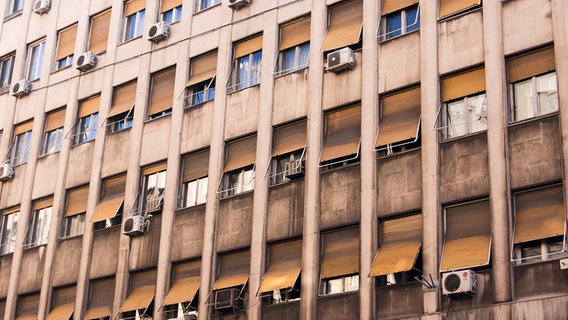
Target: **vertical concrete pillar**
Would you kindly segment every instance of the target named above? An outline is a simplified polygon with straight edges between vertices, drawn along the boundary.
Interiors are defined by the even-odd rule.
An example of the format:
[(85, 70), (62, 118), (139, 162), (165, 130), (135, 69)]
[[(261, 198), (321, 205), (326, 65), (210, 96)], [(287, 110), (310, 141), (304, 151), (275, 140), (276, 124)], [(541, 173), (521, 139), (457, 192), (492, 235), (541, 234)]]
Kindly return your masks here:
[[(421, 125), (422, 145), (421, 154), (422, 176), (422, 189), (423, 241), (422, 248), (423, 274), (427, 276), (431, 275), (433, 279), (438, 280), (439, 276), (439, 235), (441, 216), (439, 201), (439, 155), (438, 132), (432, 128), (436, 120), (437, 113), (440, 103), (439, 93), (438, 58), (438, 29), (437, 16), (438, 10), (437, 1), (427, 1), (423, 0), (420, 4), (421, 17), (420, 38), (420, 66), (421, 88)], [(434, 313), (439, 310), (439, 290), (431, 292), (426, 292), (423, 297), (424, 309), (425, 314)]]
[(489, 172), (491, 220), (492, 240), (492, 277), (495, 302), (505, 302), (511, 300), (511, 270), (509, 250), (509, 235), (508, 184), (506, 159), (507, 155), (506, 140), (506, 122), (505, 111), (507, 106), (506, 101), (505, 65), (503, 52), (501, 2), (500, 0), (488, 0), (483, 2), (483, 26), (486, 88), (487, 120), (487, 128)]

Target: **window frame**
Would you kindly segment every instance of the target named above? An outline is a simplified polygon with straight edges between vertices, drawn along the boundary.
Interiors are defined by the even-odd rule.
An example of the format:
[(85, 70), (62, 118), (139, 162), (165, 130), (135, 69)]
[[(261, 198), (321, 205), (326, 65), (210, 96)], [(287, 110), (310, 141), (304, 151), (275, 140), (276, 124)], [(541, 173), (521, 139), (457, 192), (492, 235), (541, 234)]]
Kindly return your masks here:
[(66, 217), (63, 219), (60, 231), (59, 238), (61, 240), (67, 239), (80, 236), (84, 234), (84, 229), (86, 212), (81, 213)]
[[(27, 81), (35, 81), (40, 79), (42, 70), (46, 43), (45, 38), (32, 43), (28, 45), (27, 55), (26, 70)], [(33, 51), (38, 47), (38, 52)]]
[[(231, 71), (229, 75), (226, 88), (227, 94), (233, 93), (242, 90), (258, 85), (260, 85), (261, 70), (262, 62), (262, 49), (261, 49), (237, 58), (232, 61)], [(247, 67), (239, 68), (239, 65), (244, 64), (243, 60), (247, 59)], [(242, 75), (246, 75), (246, 80), (243, 82), (239, 82)], [(253, 65), (253, 63), (257, 57), (257, 64)], [(241, 69), (247, 73), (240, 73)], [(255, 69), (257, 69), (257, 73), (255, 75)]]
[[(122, 36), (122, 44), (142, 37), (144, 32), (145, 8), (141, 10), (134, 13), (123, 18), (124, 28)], [(134, 25), (133, 33), (130, 37), (129, 29)], [(126, 6), (126, 1), (125, 4)]]
[(284, 178), (285, 168), (279, 168), (278, 165), (283, 161), (287, 162), (291, 162), (296, 160), (305, 161), (307, 146), (293, 151), (272, 157), (271, 157), (265, 177), (269, 182), (269, 187), (278, 185), (290, 182), (293, 179)]
[[(19, 219), (20, 211), (18, 211), (8, 214), (2, 214), (1, 220), (0, 235), (0, 256), (12, 253), (15, 251), (16, 245), (16, 241), (17, 227)], [(6, 233), (10, 230), (8, 234)], [(10, 225), (10, 228), (7, 226)]]
[[(63, 132), (63, 127), (61, 127), (45, 132), (43, 137), (41, 149), (40, 156), (45, 156), (59, 152), (61, 148), (64, 137)], [(51, 140), (55, 138), (55, 141)], [(52, 145), (52, 141), (54, 144)]]
[(134, 104), (129, 111), (123, 112), (113, 116), (105, 119), (107, 129), (110, 134), (126, 130), (133, 126), (134, 106), (135, 108)]
[[(223, 2), (220, 0), (195, 0), (194, 3), (194, 7), (193, 14), (198, 13), (214, 7), (221, 4)], [(211, 1), (211, 4), (209, 6), (205, 6), (205, 3), (206, 5), (208, 1)]]
[[(360, 277), (358, 273), (354, 273), (352, 274), (344, 275), (336, 277), (329, 278), (325, 278), (320, 280), (320, 296), (328, 296), (347, 293), (358, 292), (360, 287)], [(340, 279), (341, 287), (341, 291), (336, 292), (332, 292), (331, 287), (327, 285), (332, 281), (336, 281)], [(352, 284), (356, 284), (356, 290), (354, 287), (349, 290), (347, 288), (347, 279), (352, 281), (356, 279)]]
[[(183, 4), (178, 6), (170, 9), (166, 11), (160, 13), (160, 21), (164, 21), (170, 25), (181, 21), (183, 9)], [(167, 16), (171, 11), (171, 14), (172, 20), (168, 22)]]
[(25, 0), (9, 0), (9, 2), (7, 6), (7, 11), (5, 17), (9, 17), (13, 15), (20, 14), (23, 10), (25, 4)]
[[(47, 244), (49, 239), (49, 232), (51, 220), (52, 210), (52, 206), (42, 208), (35, 210), (33, 210), (29, 220), (28, 226), (26, 231), (26, 235), (24, 243), (24, 248), (28, 249), (29, 248), (38, 247)], [(47, 220), (40, 223), (41, 217)]]
[[(186, 94), (185, 101), (186, 99), (186, 104), (185, 108), (189, 108), (201, 105), (207, 102), (214, 100), (215, 94), (216, 76), (209, 79), (195, 84), (190, 86), (186, 87)], [(202, 101), (198, 101), (197, 97), (201, 95)], [(201, 89), (202, 86), (204, 90), (194, 91)]]
[[(420, 4), (415, 4), (404, 8), (387, 14), (381, 17), (378, 35), (379, 43), (385, 42), (389, 40), (397, 38), (420, 30)], [(393, 30), (387, 32), (389, 18), (397, 17), (396, 16), (400, 17), (400, 22), (401, 28)], [(414, 10), (412, 9), (416, 8), (416, 17), (414, 21), (409, 25), (407, 18), (410, 10)], [(390, 34), (399, 32), (401, 33), (390, 36)], [(408, 31), (408, 28), (413, 28), (411, 27), (416, 27), (411, 30)]]
[[(98, 112), (89, 114), (83, 117), (78, 118), (73, 127), (72, 130), (74, 133), (72, 137), (73, 141), (73, 146), (74, 146), (92, 141), (96, 139), (96, 135), (98, 124)], [(87, 127), (85, 127), (85, 130), (82, 130), (87, 121), (89, 121)]]
[[(558, 79), (555, 71), (548, 72), (529, 77), (509, 84), (510, 99), (509, 116), (509, 124), (513, 124), (520, 123), (534, 119), (540, 118), (558, 113), (559, 108), (558, 91)], [(538, 85), (538, 81), (544, 77), (553, 75), (556, 83), (556, 89), (555, 93), (556, 97), (556, 108), (554, 111), (542, 114), (542, 110), (541, 101), (539, 96)], [(533, 115), (520, 119), (516, 119), (517, 104), (516, 93), (516, 88), (523, 83), (527, 83), (530, 81), (531, 87), (531, 99), (526, 99), (532, 103), (532, 107)]]
[[(142, 176), (142, 188), (140, 194), (142, 196), (139, 201), (140, 201), (140, 207), (143, 212), (157, 214), (161, 213), (163, 208), (163, 200), (165, 192), (166, 184), (167, 172), (167, 168), (162, 170), (145, 175)], [(148, 205), (152, 200), (157, 202), (154, 207), (152, 211), (149, 211)], [(154, 187), (150, 187), (150, 179), (155, 176), (156, 182)], [(150, 194), (150, 188), (155, 188), (158, 192), (153, 191), (152, 193), (153, 199), (147, 199)], [(161, 185), (163, 188), (160, 189)]]
[[(513, 252), (514, 256), (513, 263), (514, 266), (540, 263), (552, 260), (556, 260), (560, 259), (564, 257), (568, 257), (568, 253), (566, 249), (566, 237), (562, 236), (556, 236), (558, 237), (547, 238), (526, 242), (515, 244), (513, 248)], [(540, 247), (540, 254), (532, 256), (523, 256), (522, 250), (526, 247)], [(550, 247), (559, 242), (554, 240), (561, 240), (563, 250), (558, 251), (550, 251)]]
[[(310, 43), (311, 42), (307, 41), (286, 49), (285, 49), (278, 52), (277, 62), (275, 66), (274, 75), (275, 78), (299, 71), (305, 69), (309, 67)], [(286, 52), (289, 52), (293, 50), (294, 52), (294, 62), (293, 67), (287, 69), (283, 69), (283, 64), (285, 60), (284, 56)], [(301, 53), (307, 47), (307, 58), (304, 64), (300, 61)]]
[[(14, 139), (14, 143), (12, 144), (10, 152), (9, 151), (10, 157), (9, 162), (14, 166), (16, 166), (27, 163), (29, 155), (31, 140), (32, 130), (30, 130), (17, 135), (16, 135)], [(22, 154), (18, 154), (20, 143), (24, 143), (24, 148)]]
[[(207, 176), (185, 182), (182, 185), (182, 193), (180, 201), (180, 208), (187, 208), (201, 205), (206, 203), (207, 199), (208, 181), (208, 176)], [(193, 198), (194, 198), (190, 205), (189, 201), (189, 191), (190, 185), (195, 184), (195, 189)], [(201, 193), (204, 188), (205, 192)]]
[[(448, 141), (488, 131), (487, 130), (487, 123), (484, 129), (480, 130), (472, 131), (471, 124), (478, 121), (482, 121), (483, 117), (487, 122), (487, 110), (486, 91), (477, 92), (477, 93), (443, 102), (441, 105), (441, 110), (439, 111), (441, 119), (440, 120), (441, 126), (436, 129), (440, 130), (443, 141)], [(463, 108), (465, 111), (476, 107), (472, 107), (472, 101), (477, 98), (478, 99), (483, 98), (481, 105), (481, 109), (479, 114), (480, 118), (476, 120), (472, 120), (468, 115), (468, 121), (464, 123), (459, 123), (455, 125), (449, 125), (449, 114), (448, 109), (449, 105), (457, 103), (461, 101), (463, 104)], [(462, 126), (467, 124), (466, 132), (463, 134), (456, 134), (452, 136), (449, 135), (449, 131), (451, 127)], [(466, 115), (470, 113), (466, 113)]]
[[(250, 192), (254, 190), (254, 183), (256, 176), (256, 164), (252, 164), (244, 167), (238, 168), (234, 170), (223, 173), (219, 189), (216, 191), (219, 193), (220, 199), (224, 199), (241, 194)], [(239, 184), (236, 186), (232, 187), (231, 180), (233, 177), (237, 177), (237, 181), (234, 185)], [(247, 174), (248, 176), (248, 182), (247, 179)]]
[[(15, 58), (15, 52), (13, 52), (0, 57), (0, 88), (9, 88), (11, 84), (12, 80), (14, 66)], [(5, 65), (10, 64), (7, 66)]]

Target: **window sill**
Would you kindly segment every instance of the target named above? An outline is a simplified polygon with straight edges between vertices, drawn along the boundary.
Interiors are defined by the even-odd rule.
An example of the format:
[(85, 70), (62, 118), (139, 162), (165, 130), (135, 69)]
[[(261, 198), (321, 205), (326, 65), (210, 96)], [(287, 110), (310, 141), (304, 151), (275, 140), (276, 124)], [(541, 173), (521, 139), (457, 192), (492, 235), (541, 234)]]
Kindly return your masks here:
[(380, 156), (376, 150), (377, 156), (377, 160), (382, 160), (387, 159), (398, 156), (403, 155), (404, 155), (421, 150), (421, 146), (414, 148), (400, 151), (392, 153), (392, 154)]
[(10, 90), (11, 85), (6, 85), (8, 86), (5, 86), (1, 88), (0, 89), (0, 95), (2, 95), (8, 93)]
[[(220, 195), (219, 200), (222, 201), (223, 201), (239, 197), (243, 197), (249, 194), (254, 193), (254, 189), (252, 190), (244, 191), (240, 193), (231, 195), (230, 196), (222, 197)], [(227, 191), (220, 191), (222, 192), (217, 192), (220, 194)]]
[(47, 243), (42, 244), (27, 245), (23, 245), (23, 249), (24, 251), (27, 250), (39, 248), (43, 246), (47, 246)]
[(228, 95), (229, 95), (245, 90), (253, 87), (260, 86), (260, 80), (258, 83), (252, 84), (246, 87), (241, 88), (233, 90), (229, 92), (229, 87), (226, 88), (227, 94)]
[(6, 22), (15, 18), (22, 15), (23, 14), (23, 10), (19, 10), (19, 11), (14, 12), (4, 17), (4, 22)]
[(42, 154), (38, 156), (38, 160), (41, 159), (47, 158), (48, 156), (56, 154), (60, 152), (60, 150), (56, 150), (58, 151), (54, 151), (49, 153)]
[(444, 139), (440, 142), (440, 144), (451, 143), (451, 142), (466, 138), (470, 137), (474, 137), (480, 135), (486, 134), (487, 132), (487, 130), (483, 130), (473, 133), (464, 135), (450, 138)]
[(145, 124), (151, 122), (161, 119), (168, 118), (166, 117), (171, 117), (172, 113), (171, 112), (166, 114), (165, 114), (158, 116), (157, 116), (154, 118), (148, 117), (144, 122)]
[(4, 258), (5, 257), (10, 256), (8, 255), (12, 255), (15, 253), (13, 252), (6, 252), (8, 253), (1, 254), (0, 257)]
[(392, 40), (398, 39), (403, 37), (420, 31), (420, 28), (413, 30), (409, 32), (403, 33), (405, 34), (399, 34), (401, 35), (391, 37), (386, 39), (380, 40), (381, 36), (378, 37), (378, 43), (382, 45), (383, 44), (388, 42)]
[(185, 211), (185, 210), (194, 209), (201, 207), (205, 207), (206, 206), (206, 202), (198, 204), (183, 207), (179, 207), (174, 210), (176, 212), (174, 213), (179, 213)]
[(139, 35), (139, 36), (132, 38), (133, 39), (124, 40), (117, 46), (119, 46), (132, 42), (136, 40), (144, 38), (143, 37), (143, 35)]
[(112, 229), (113, 230), (120, 228), (123, 225), (121, 224), (117, 224), (115, 225), (98, 229), (92, 231), (96, 234), (100, 234), (106, 232), (104, 231), (111, 232)]
[(215, 99), (212, 99), (202, 102), (190, 105), (186, 105), (184, 108), (184, 110), (189, 110), (193, 109), (198, 108), (208, 103), (209, 102), (213, 102), (214, 100)]
[(74, 148), (81, 145), (87, 144), (91, 142), (94, 142), (95, 140), (95, 138), (92, 139), (87, 141), (76, 143), (71, 146), (71, 148)]
[(78, 238), (83, 236), (83, 233), (80, 234), (71, 236), (58, 237), (58, 241), (64, 241), (72, 239)]
[(263, 308), (269, 309), (274, 308), (284, 307), (288, 305), (296, 304), (300, 303), (301, 299), (302, 298), (299, 298), (288, 301), (284, 301), (276, 303), (267, 304), (263, 305)]
[(301, 180), (305, 180), (305, 177), (298, 177), (300, 178), (291, 179), (284, 181), (272, 184), (269, 183), (269, 189), (272, 188), (277, 188), (277, 187), (285, 185), (291, 183), (295, 181)]
[(332, 293), (326, 294), (322, 293), (318, 293), (318, 299), (321, 298), (325, 299), (328, 298), (333, 298), (342, 296), (355, 295), (353, 294), (357, 295), (359, 292), (359, 290), (356, 290), (352, 291), (337, 293)]
[(448, 15), (437, 19), (439, 23), (440, 22), (443, 22), (466, 15), (475, 11), (481, 11), (482, 9), (481, 1), (478, 3), (481, 3), (461, 10)]
[(219, 6), (223, 3), (221, 1), (220, 3), (212, 5), (212, 6), (202, 9), (194, 11), (193, 13), (194, 15), (197, 14), (211, 10), (211, 9)]
[(73, 67), (73, 63), (71, 63), (71, 64), (58, 69), (53, 70), (51, 73), (52, 75), (57, 73), (63, 70), (69, 69), (69, 68)]
[(296, 73), (299, 73), (309, 68), (309, 64), (307, 65), (281, 72), (275, 72), (274, 75), (274, 79), (276, 79), (288, 75)]
[(555, 112), (543, 115), (533, 117), (517, 121), (513, 122), (510, 122), (507, 126), (508, 128), (518, 126), (535, 121), (541, 120), (547, 118), (558, 116), (558, 111), (555, 111)]
[(131, 125), (130, 127), (124, 128), (119, 130), (111, 131), (107, 129), (107, 135), (109, 136), (121, 133), (128, 131), (133, 127)]

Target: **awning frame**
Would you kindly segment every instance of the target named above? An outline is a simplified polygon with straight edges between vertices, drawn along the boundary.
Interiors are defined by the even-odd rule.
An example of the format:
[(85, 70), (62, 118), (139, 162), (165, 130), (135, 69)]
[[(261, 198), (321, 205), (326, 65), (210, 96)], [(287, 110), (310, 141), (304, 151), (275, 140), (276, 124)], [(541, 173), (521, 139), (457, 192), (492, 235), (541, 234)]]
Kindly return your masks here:
[(318, 167), (321, 168), (331, 166), (342, 163), (348, 162), (359, 158), (361, 146), (361, 139), (360, 137), (358, 144), (357, 152), (352, 156), (346, 156), (334, 159), (334, 160), (338, 159), (340, 160), (334, 161), (326, 161), (322, 162), (321, 159), (324, 150), (324, 146), (322, 143), (322, 148), (321, 148), (319, 157), (318, 162)]
[[(293, 286), (292, 287), (280, 288), (279, 290), (281, 294), (284, 293), (288, 293), (298, 289), (295, 288), (296, 283), (297, 283), (301, 273), (301, 268), (299, 268), (297, 276), (296, 274), (296, 279)], [(260, 292), (260, 285), (255, 296), (261, 298), (268, 297), (274, 294), (270, 291), (263, 292)], [(266, 273), (264, 273), (262, 281), (266, 275)]]
[[(283, 175), (284, 173), (285, 172), (272, 173), (272, 163), (273, 159), (277, 157), (283, 155), (277, 155), (279, 156), (271, 157), (268, 162), (267, 169), (267, 170), (264, 176), (265, 179), (267, 179), (275, 177), (279, 175)], [(303, 148), (294, 150), (289, 153), (285, 153), (287, 154), (291, 154), (299, 150), (303, 150), (300, 158), (295, 160), (299, 160), (302, 161), (306, 158), (305, 157), (307, 146)]]
[[(241, 171), (245, 168), (249, 167), (251, 165), (247, 165), (247, 166), (223, 173), (218, 184), (217, 193), (220, 194), (236, 189), (234, 188), (225, 188), (223, 182), (225, 179), (225, 175), (238, 170), (242, 170)], [(254, 175), (252, 175), (248, 182), (245, 182), (246, 187), (247, 186), (254, 182), (255, 178), (256, 178), (256, 163), (254, 163), (251, 170), (255, 173)]]
[[(422, 117), (420, 115), (418, 122), (415, 137), (414, 139), (410, 139), (397, 142), (398, 143), (388, 144), (383, 147), (375, 148), (373, 148), (373, 151), (378, 151), (387, 150), (391, 149), (395, 147), (399, 147), (415, 143), (419, 140), (420, 136), (421, 120)], [(381, 127), (380, 128), (380, 124), (375, 137), (375, 141), (377, 141), (379, 136)]]
[(211, 302), (211, 298), (213, 293), (218, 290), (223, 290), (233, 288), (241, 287), (239, 292), (238, 299), (242, 299), (244, 302), (245, 298), (243, 297), (243, 293), (248, 283), (250, 277), (247, 277), (246, 281), (241, 285), (239, 285), (232, 287), (222, 288), (215, 290), (213, 289), (209, 290), (209, 292), (207, 296), (205, 301), (205, 305), (211, 306), (215, 304), (215, 301)]

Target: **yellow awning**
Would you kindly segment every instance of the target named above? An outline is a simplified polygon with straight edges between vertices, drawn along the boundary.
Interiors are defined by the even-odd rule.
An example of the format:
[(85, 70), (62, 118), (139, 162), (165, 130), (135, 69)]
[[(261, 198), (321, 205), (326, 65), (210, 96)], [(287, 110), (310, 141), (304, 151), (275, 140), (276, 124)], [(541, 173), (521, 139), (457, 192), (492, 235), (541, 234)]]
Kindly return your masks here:
[(355, 228), (351, 228), (333, 232), (325, 233), (323, 236), (324, 239), (323, 260), (321, 264), (321, 279), (332, 278), (357, 273), (359, 272), (359, 250), (360, 246), (359, 239), (359, 227)]
[(112, 308), (107, 306), (103, 306), (99, 307), (89, 308), (86, 313), (85, 318), (88, 319), (95, 319), (109, 316), (108, 317), (112, 316)]
[(385, 145), (412, 139), (417, 137), (418, 129), (421, 113), (421, 92), (420, 87), (390, 95), (381, 99), (381, 117), (379, 123), (379, 131), (375, 146), (377, 148)]
[(328, 112), (325, 115), (325, 128), (323, 148), (320, 158), (320, 164), (331, 160), (357, 154), (359, 149), (361, 132), (361, 105), (358, 105)]
[(216, 290), (234, 287), (241, 285), (245, 285), (248, 280), (250, 274), (246, 273), (239, 273), (237, 274), (223, 276), (216, 280), (212, 287), (212, 290)]
[(163, 305), (168, 305), (175, 304), (183, 302), (191, 302), (195, 297), (200, 286), (200, 276), (191, 276), (193, 277), (182, 278), (175, 281), (164, 300)]
[(270, 247), (270, 263), (259, 288), (258, 293), (259, 294), (266, 292), (293, 287), (300, 273), (301, 267), (302, 241), (299, 240), (272, 245)]
[(101, 221), (115, 217), (123, 202), (124, 197), (117, 197), (100, 201), (95, 210), (89, 221), (92, 223)]
[(74, 311), (74, 303), (68, 303), (70, 304), (65, 304), (57, 306), (50, 312), (47, 318), (47, 320), (66, 320), (70, 319)]
[(149, 306), (153, 299), (155, 290), (155, 285), (145, 285), (147, 286), (142, 286), (134, 289), (129, 295), (125, 301), (120, 309), (121, 314), (123, 312), (134, 311), (140, 309), (145, 309)]
[(363, 0), (352, 0), (343, 2), (330, 8), (329, 9), (329, 25), (327, 33), (325, 36), (321, 49), (322, 52), (355, 44), (360, 41), (363, 23)]

